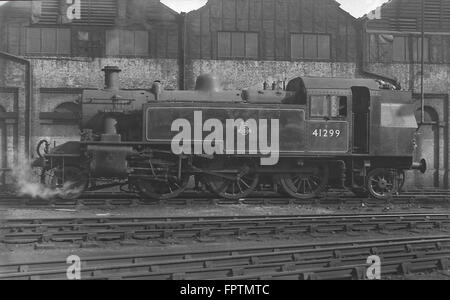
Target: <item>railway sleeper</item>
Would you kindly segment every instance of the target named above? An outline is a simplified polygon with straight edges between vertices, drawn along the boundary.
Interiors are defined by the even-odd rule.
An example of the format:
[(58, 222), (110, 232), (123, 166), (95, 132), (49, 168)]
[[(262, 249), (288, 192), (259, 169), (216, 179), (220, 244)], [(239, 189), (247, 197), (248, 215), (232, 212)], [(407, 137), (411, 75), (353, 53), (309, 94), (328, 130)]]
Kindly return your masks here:
[(51, 241), (52, 241), (53, 237), (53, 235), (49, 233), (41, 233), (41, 235), (39, 239), (39, 242), (43, 243), (47, 243)]
[(83, 241), (86, 242), (94, 241), (98, 239), (98, 234), (96, 233), (88, 233), (83, 236)]
[(298, 279), (301, 280), (319, 280), (319, 276), (317, 274), (310, 272), (303, 272), (305, 273), (301, 273), (298, 275)]
[(153, 273), (159, 272), (161, 271), (161, 267), (157, 265), (152, 265), (149, 267), (149, 271)]
[(208, 229), (203, 229), (199, 231), (197, 235), (198, 238), (203, 238), (212, 236), (211, 235), (211, 231)]
[(186, 273), (175, 273), (171, 275), (171, 279), (174, 280), (185, 280), (186, 278)]
[(337, 259), (341, 259), (342, 257), (342, 252), (339, 250), (334, 250), (333, 253), (333, 257)]
[(335, 267), (340, 266), (344, 263), (339, 259), (333, 259), (329, 261), (328, 266), (329, 267)]
[(20, 273), (25, 273), (29, 272), (29, 269), (30, 271), (29, 265), (20, 265), (17, 271)]
[[(408, 259), (408, 263), (410, 261), (424, 266), (419, 266), (422, 268), (426, 267), (429, 268), (429, 265), (435, 266), (439, 262), (441, 254), (435, 254), (425, 258), (419, 259), (413, 259), (415, 258)], [(315, 271), (314, 273), (323, 271), (328, 272), (338, 271), (342, 272), (348, 269), (349, 263), (339, 267), (325, 268), (317, 269), (321, 271)], [(397, 265), (404, 260), (393, 259), (395, 260), (389, 260), (385, 263), (389, 266)], [(193, 269), (186, 272), (192, 274), (196, 273), (201, 272), (201, 269)], [(279, 266), (279, 264), (268, 263), (267, 265), (263, 266), (264, 267), (271, 265), (274, 267)], [(300, 266), (305, 263), (300, 263), (300, 265), (297, 265), (296, 270), (303, 267)], [(171, 274), (166, 272), (162, 271), (161, 274)], [(221, 269), (225, 270), (228, 268), (218, 268), (219, 272)], [(116, 272), (117, 270), (113, 268), (110, 269)], [(321, 261), (326, 262), (326, 260), (318, 260)], [(245, 270), (245, 266), (241, 269)], [(446, 257), (448, 256), (448, 252), (445, 256)], [(309, 265), (312, 263), (310, 262), (307, 264)], [(89, 272), (88, 270), (85, 271)], [(182, 273), (185, 274), (187, 273)]]
[(243, 268), (235, 267), (234, 267), (230, 270), (229, 275), (230, 277), (241, 276), (245, 274), (245, 272)]
[(122, 240), (130, 241), (131, 240), (135, 239), (135, 232), (133, 231), (126, 231), (128, 232), (124, 232), (121, 236)]
[(290, 271), (295, 270), (295, 265), (291, 263), (285, 263), (287, 264), (283, 264), (280, 269), (280, 271)]
[(34, 245), (34, 249), (37, 250), (51, 250), (56, 248), (56, 245), (52, 243), (35, 243)]
[(400, 264), (399, 269), (398, 271), (403, 275), (407, 275), (411, 273), (411, 263), (409, 262), (404, 262)]
[(357, 267), (353, 268), (351, 273), (352, 279), (358, 280), (362, 280), (366, 278), (365, 277), (366, 268), (360, 267)]
[(101, 246), (97, 243), (92, 241), (85, 241), (80, 243), (80, 248), (86, 248), (84, 249), (94, 248), (98, 248)]
[(438, 267), (439, 269), (443, 271), (449, 271), (450, 267), (450, 260), (447, 258), (442, 258), (439, 260)]
[(1, 240), (4, 244), (31, 244), (39, 242), (39, 238), (29, 238), (25, 239), (19, 238), (20, 239), (2, 237)]
[(255, 256), (254, 256), (250, 258), (250, 264), (253, 265), (259, 265), (260, 263), (260, 258)]
[(212, 261), (205, 261), (203, 265), (205, 269), (206, 268), (213, 268), (217, 265)]

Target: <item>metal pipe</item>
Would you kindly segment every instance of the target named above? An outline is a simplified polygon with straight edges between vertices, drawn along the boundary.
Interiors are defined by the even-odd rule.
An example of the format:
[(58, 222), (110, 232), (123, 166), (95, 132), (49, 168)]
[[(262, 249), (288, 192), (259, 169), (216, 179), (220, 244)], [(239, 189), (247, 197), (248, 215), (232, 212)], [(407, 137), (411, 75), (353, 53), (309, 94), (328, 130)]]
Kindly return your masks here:
[(422, 0), (421, 3), (422, 8), (421, 11), (421, 123), (422, 125), (425, 121), (425, 103), (424, 82), (424, 63), (425, 55), (424, 57), (425, 47), (425, 42), (424, 44), (425, 38), (425, 16), (424, 12), (425, 6), (425, 0)]
[(367, 22), (363, 19), (360, 24), (363, 24), (357, 28), (363, 31), (359, 33), (359, 37), (357, 41), (359, 43), (359, 49), (363, 49), (361, 54), (360, 54), (358, 59), (360, 68), (360, 73), (368, 77), (377, 79), (385, 81), (390, 83), (394, 86), (396, 90), (402, 90), (401, 85), (399, 81), (393, 78), (389, 77), (385, 75), (374, 73), (368, 70), (367, 63), (368, 65), (368, 59), (366, 55), (366, 40), (365, 38), (367, 30)]
[(186, 49), (187, 49), (186, 45), (186, 41), (187, 29), (186, 25), (187, 13), (181, 12), (178, 17), (178, 29), (179, 33), (178, 40), (178, 49), (179, 47), (178, 54), (179, 76), (179, 80), (178, 85), (180, 90), (186, 90)]
[(0, 57), (5, 59), (25, 66), (25, 154), (27, 159), (31, 159), (31, 149), (32, 127), (32, 123), (31, 106), (33, 102), (33, 79), (31, 62), (21, 57), (4, 52), (0, 51)]

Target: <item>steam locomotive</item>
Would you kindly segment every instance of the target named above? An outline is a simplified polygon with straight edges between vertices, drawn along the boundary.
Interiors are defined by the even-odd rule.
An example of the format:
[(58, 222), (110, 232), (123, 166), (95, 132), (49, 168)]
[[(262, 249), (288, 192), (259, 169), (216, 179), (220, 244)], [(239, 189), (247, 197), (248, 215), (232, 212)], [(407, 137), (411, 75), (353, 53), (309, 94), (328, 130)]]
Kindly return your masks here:
[(413, 162), (417, 125), (411, 93), (384, 88), (378, 81), (367, 79), (316, 78), (296, 78), (288, 82), (284, 89), (264, 90), (220, 91), (213, 76), (203, 75), (198, 78), (195, 91), (176, 91), (164, 90), (159, 82), (155, 82), (150, 90), (132, 91), (119, 89), (120, 68), (105, 66), (105, 88), (101, 90), (84, 90), (81, 101), (81, 136), (79, 141), (71, 141), (49, 150), (48, 141), (41, 141), (38, 146), (39, 160), (35, 163), (42, 168), (41, 181), (50, 187), (67, 189), (66, 198), (77, 198), (84, 192), (118, 186), (140, 193), (145, 199), (164, 200), (175, 198), (186, 190), (192, 177), (221, 198), (239, 199), (247, 196), (262, 186), (270, 186), (275, 190), (294, 198), (307, 199), (316, 197), (330, 187), (346, 188), (358, 195), (370, 195), (379, 199), (385, 199), (398, 192), (404, 182), (404, 171), (412, 169), (425, 171), (425, 161)]

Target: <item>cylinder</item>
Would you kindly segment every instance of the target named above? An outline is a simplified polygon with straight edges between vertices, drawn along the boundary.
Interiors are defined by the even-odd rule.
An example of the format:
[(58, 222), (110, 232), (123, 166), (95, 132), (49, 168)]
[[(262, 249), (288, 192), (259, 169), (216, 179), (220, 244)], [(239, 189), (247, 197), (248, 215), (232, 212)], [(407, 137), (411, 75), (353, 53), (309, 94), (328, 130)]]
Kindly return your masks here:
[(105, 89), (112, 90), (119, 90), (120, 88), (120, 80), (119, 73), (122, 71), (116, 66), (107, 66), (102, 69), (102, 70), (105, 74)]

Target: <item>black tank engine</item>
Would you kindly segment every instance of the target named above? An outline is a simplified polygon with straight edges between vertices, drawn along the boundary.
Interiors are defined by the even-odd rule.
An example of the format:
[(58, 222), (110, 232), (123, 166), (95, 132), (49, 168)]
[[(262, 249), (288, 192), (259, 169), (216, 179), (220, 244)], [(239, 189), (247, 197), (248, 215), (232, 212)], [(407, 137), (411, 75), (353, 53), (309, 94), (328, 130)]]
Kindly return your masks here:
[[(412, 169), (425, 170), (425, 162), (413, 162), (417, 126), (411, 92), (383, 89), (377, 81), (368, 79), (312, 78), (295, 78), (288, 83), (285, 89), (265, 90), (219, 91), (215, 79), (209, 76), (199, 76), (195, 91), (165, 91), (159, 82), (155, 82), (150, 90), (131, 91), (119, 89), (119, 68), (105, 66), (105, 88), (101, 90), (85, 90), (80, 103), (82, 114), (80, 124), (81, 133), (80, 140), (67, 143), (40, 154), (39, 164), (42, 169), (42, 182), (49, 186), (68, 190), (67, 198), (79, 197), (85, 191), (121, 186), (141, 194), (147, 199), (161, 200), (175, 198), (185, 191), (192, 177), (220, 197), (231, 199), (244, 198), (264, 185), (295, 198), (307, 199), (315, 197), (329, 187), (347, 188), (359, 195), (371, 195), (382, 200), (399, 191), (404, 182), (404, 171)], [(38, 150), (45, 142), (40, 142)]]

